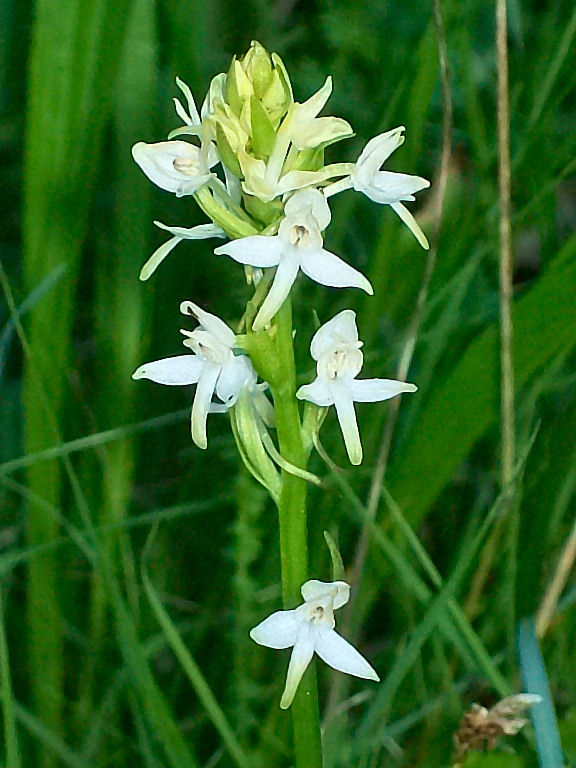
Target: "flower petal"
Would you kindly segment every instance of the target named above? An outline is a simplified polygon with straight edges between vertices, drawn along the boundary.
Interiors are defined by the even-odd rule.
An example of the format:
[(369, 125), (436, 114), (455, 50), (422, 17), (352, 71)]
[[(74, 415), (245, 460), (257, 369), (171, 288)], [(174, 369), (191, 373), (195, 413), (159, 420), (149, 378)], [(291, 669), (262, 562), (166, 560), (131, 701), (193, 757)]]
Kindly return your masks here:
[(188, 85), (178, 77), (176, 77), (176, 83), (186, 98), (188, 109), (188, 114), (184, 109), (178, 99), (174, 99), (176, 110), (178, 114), (186, 125), (196, 126), (200, 126), (201, 121), (198, 111), (196, 107), (194, 98)]
[(294, 646), (296, 643), (299, 631), (302, 626), (302, 621), (298, 616), (295, 610), (281, 610), (272, 614), (261, 622), (250, 631), (250, 636), (254, 641), (260, 645), (276, 649), (282, 649)]
[(218, 317), (202, 309), (202, 308), (190, 301), (183, 301), (180, 306), (181, 313), (185, 315), (191, 315), (197, 319), (204, 330), (215, 337), (219, 342), (232, 349), (236, 342), (236, 337), (233, 331)]
[(376, 378), (372, 379), (354, 380), (348, 384), (349, 391), (354, 401), (359, 402), (374, 402), (387, 400), (402, 393), (414, 392), (418, 389), (414, 384), (388, 379), (381, 379)]
[(293, 700), (298, 686), (306, 669), (311, 661), (314, 651), (314, 642), (312, 638), (313, 634), (310, 625), (306, 624), (301, 626), (297, 641), (293, 648), (287, 673), (286, 685), (280, 703), (280, 707), (285, 710), (290, 706)]
[(360, 190), (366, 194), (374, 201), (381, 204), (392, 204), (403, 200), (411, 201), (415, 200), (414, 194), (430, 186), (430, 182), (422, 177), (394, 172), (382, 171), (376, 173), (370, 185)]
[(315, 148), (322, 144), (327, 145), (354, 135), (353, 129), (347, 121), (341, 118), (333, 117), (321, 117), (304, 124), (293, 130), (292, 141), (295, 147), (300, 150)]
[(173, 235), (185, 239), (190, 239), (194, 240), (201, 239), (205, 239), (215, 237), (227, 237), (226, 233), (218, 226), (210, 223), (202, 224), (189, 228), (168, 226), (158, 221), (153, 222), (158, 227), (169, 232)]
[(245, 356), (240, 356), (236, 357), (232, 356), (228, 362), (223, 367), (216, 386), (216, 395), (229, 407), (234, 405), (242, 388), (256, 383), (256, 374), (252, 367), (249, 358)]
[(266, 236), (256, 235), (237, 239), (215, 249), (214, 253), (218, 255), (224, 254), (229, 256), (239, 263), (259, 267), (268, 267), (277, 266), (281, 260), (283, 249), (283, 244), (278, 236)]
[(207, 417), (209, 411), (217, 380), (221, 370), (221, 366), (205, 361), (203, 370), (198, 382), (191, 412), (191, 434), (193, 442), (201, 449), (205, 449), (207, 446), (206, 425)]
[(354, 407), (353, 399), (346, 382), (333, 382), (330, 387), (333, 395), (338, 418), (349, 458), (350, 462), (354, 465), (359, 465), (362, 460), (362, 449)]
[(347, 345), (351, 345), (360, 348), (363, 343), (359, 341), (356, 323), (356, 314), (353, 310), (347, 309), (339, 313), (320, 327), (313, 337), (310, 348), (311, 354), (315, 360), (319, 360), (320, 356), (331, 351), (334, 346)]
[(139, 142), (132, 147), (132, 154), (136, 162), (151, 181), (161, 188), (174, 193), (179, 196), (192, 194), (207, 182), (211, 175), (207, 167), (200, 163), (200, 149), (194, 145), (180, 140), (169, 141), (150, 144)]
[(144, 364), (132, 374), (132, 378), (136, 380), (145, 378), (161, 384), (176, 386), (182, 386), (197, 383), (202, 374), (206, 362), (196, 355), (188, 354), (187, 355), (175, 356)]
[(365, 658), (349, 643), (334, 630), (320, 626), (313, 628), (314, 648), (320, 658), (333, 668), (344, 673), (365, 679), (379, 681), (379, 676)]
[(412, 214), (401, 202), (391, 203), (391, 207), (408, 227), (414, 235), (422, 247), (427, 250), (429, 249), (429, 243), (425, 235)]
[(303, 103), (298, 103), (294, 104), (294, 111), (297, 116), (298, 121), (307, 122), (315, 118), (325, 105), (329, 98), (332, 91), (332, 77), (328, 76), (324, 84), (319, 90)]
[(173, 250), (176, 245), (182, 241), (182, 238), (176, 236), (171, 238), (160, 246), (151, 256), (143, 266), (140, 272), (139, 278), (142, 282), (148, 280), (162, 262), (169, 254)]
[(356, 287), (366, 291), (369, 295), (373, 295), (373, 289), (367, 278), (337, 256), (323, 249), (319, 249), (308, 252), (302, 251), (301, 262), (301, 270), (309, 277), (320, 284), (332, 287)]
[(302, 596), (306, 602), (317, 600), (328, 596), (333, 598), (333, 609), (335, 610), (343, 606), (348, 602), (350, 594), (350, 585), (343, 581), (325, 582), (313, 579), (306, 582), (302, 585), (301, 592)]
[(286, 202), (284, 209), (285, 217), (293, 218), (298, 217), (310, 211), (315, 218), (318, 228), (322, 231), (327, 228), (331, 220), (331, 212), (327, 201), (323, 193), (316, 189), (306, 189), (295, 192)]
[(355, 169), (352, 174), (352, 178), (355, 184), (357, 182), (361, 185), (369, 184), (374, 174), (388, 158), (405, 140), (403, 133), (405, 129), (404, 125), (373, 137), (365, 146), (357, 161)]
[(334, 404), (334, 399), (332, 394), (325, 382), (322, 379), (318, 378), (314, 382), (302, 386), (297, 390), (296, 395), (297, 398), (307, 400), (321, 407), (326, 407)]
[(281, 260), (277, 268), (274, 279), (267, 295), (259, 310), (253, 324), (253, 330), (257, 331), (262, 329), (269, 324), (273, 317), (278, 311), (289, 294), (292, 286), (296, 279), (300, 266), (299, 260), (291, 254)]

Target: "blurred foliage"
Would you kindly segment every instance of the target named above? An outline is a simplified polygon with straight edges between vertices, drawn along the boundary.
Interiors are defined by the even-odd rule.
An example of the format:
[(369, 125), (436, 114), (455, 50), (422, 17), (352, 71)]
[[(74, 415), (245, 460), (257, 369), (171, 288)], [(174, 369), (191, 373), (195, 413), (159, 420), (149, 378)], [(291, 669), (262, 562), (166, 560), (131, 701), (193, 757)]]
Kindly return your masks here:
[[(226, 417), (212, 416), (206, 454), (190, 444), (186, 392), (132, 383), (129, 375), (140, 362), (179, 353), (179, 301), (190, 298), (234, 324), (249, 293), (237, 264), (212, 256), (210, 243), (182, 243), (145, 285), (138, 282), (139, 268), (164, 238), (151, 221), (190, 227), (202, 220), (191, 203), (151, 187), (129, 156), (133, 142), (161, 140), (176, 124), (171, 103), (178, 74), (201, 100), (211, 77), (256, 39), (281, 54), (291, 74), (297, 99), (304, 100), (332, 73), (335, 85), (328, 112), (351, 121), (357, 133), (344, 150), (350, 161), (377, 131), (406, 124), (407, 141), (389, 166), (434, 180), (418, 219), (430, 231), (444, 117), (432, 5), (414, 0), (227, 2), (223, 0), (5, 0), (0, 5), (1, 294), (0, 303), (0, 565), (6, 643), (0, 641), (0, 684), (5, 735), (0, 760), (4, 766), (113, 766), (289, 765), (289, 719), (277, 708), (286, 658), (251, 646), (247, 630), (280, 604), (275, 509), (239, 465)], [(454, 109), (453, 151), (437, 264), (410, 375), (420, 392), (402, 406), (385, 483), (401, 512), (395, 516), (382, 498), (352, 615), (339, 620), (382, 675), (381, 689), (320, 669), (328, 766), (448, 766), (460, 714), (473, 700), (488, 704), (522, 686), (514, 641), (515, 621), (536, 613), (574, 520), (576, 406), (576, 244), (574, 6), (569, 0), (510, 2), (516, 360), (519, 471), (514, 520), (498, 523), (499, 411), (497, 244), (498, 212), (493, 7), (479, 0), (443, 0)], [(322, 322), (346, 305), (356, 309), (366, 353), (366, 375), (393, 378), (427, 259), (390, 211), (345, 194), (335, 201), (326, 246), (366, 272), (377, 290), (373, 299), (298, 282), (295, 297), (298, 355), (304, 382), (311, 372), (308, 348), (316, 312)], [(311, 470), (327, 477), (328, 490), (310, 489), (312, 573), (328, 580), (331, 566), (323, 529), (337, 538), (346, 566), (353, 560), (388, 407), (365, 405), (359, 413), (366, 457), (361, 469), (333, 476), (318, 457)], [(572, 582), (541, 648), (568, 760), (575, 764), (574, 587)], [(470, 759), (469, 766), (536, 765), (533, 737), (508, 740), (516, 755), (500, 751)], [(176, 632), (222, 709), (207, 707), (188, 659), (173, 654)], [(347, 466), (338, 426), (330, 413), (323, 434), (324, 447), (339, 465)], [(504, 528), (484, 581), (477, 575), (495, 527)], [(144, 590), (141, 567), (147, 532), (160, 525), (147, 561), (150, 589)], [(170, 623), (160, 623), (149, 596), (156, 594)], [(229, 724), (240, 740), (236, 751), (225, 734)]]

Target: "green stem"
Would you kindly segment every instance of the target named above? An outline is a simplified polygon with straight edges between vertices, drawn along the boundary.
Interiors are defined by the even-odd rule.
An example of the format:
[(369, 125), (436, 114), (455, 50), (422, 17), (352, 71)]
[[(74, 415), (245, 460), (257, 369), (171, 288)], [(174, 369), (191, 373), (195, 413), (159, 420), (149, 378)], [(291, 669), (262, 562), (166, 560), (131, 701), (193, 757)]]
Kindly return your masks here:
[[(296, 393), (296, 375), (292, 334), (291, 302), (288, 298), (279, 311), (270, 330), (248, 336), (248, 344), (253, 362), (261, 377), (268, 381), (274, 399), (277, 435), (281, 454), (286, 461), (301, 468), (306, 469), (306, 455)], [(308, 578), (307, 553), (306, 481), (283, 469), (281, 473), (282, 486), (278, 504), (283, 602), (285, 609), (291, 609), (302, 602), (300, 588)], [(320, 734), (318, 698), (315, 668), (312, 662), (302, 679), (292, 705), (296, 768), (322, 768), (322, 750)]]

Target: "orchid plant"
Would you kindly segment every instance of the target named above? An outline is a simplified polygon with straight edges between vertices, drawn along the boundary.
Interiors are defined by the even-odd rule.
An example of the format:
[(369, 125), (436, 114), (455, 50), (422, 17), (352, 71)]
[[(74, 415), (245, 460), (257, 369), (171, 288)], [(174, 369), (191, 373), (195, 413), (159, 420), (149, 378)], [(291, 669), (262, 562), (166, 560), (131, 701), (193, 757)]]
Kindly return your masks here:
[[(154, 184), (178, 197), (192, 196), (210, 221), (191, 228), (154, 223), (172, 235), (146, 262), (139, 277), (147, 281), (176, 245), (185, 240), (224, 238), (228, 240), (213, 251), (243, 265), (250, 297), (236, 333), (222, 320), (189, 301), (181, 303), (181, 312), (199, 323), (195, 329), (182, 331), (188, 353), (143, 364), (132, 376), (168, 385), (196, 385), (191, 414), (191, 438), (199, 448), (207, 448), (207, 414), (228, 412), (240, 456), (251, 474), (268, 489), (278, 508), (284, 610), (275, 612), (251, 631), (253, 641), (276, 649), (293, 647), (281, 708), (293, 707), (296, 768), (321, 768), (321, 748), (315, 675), (309, 665), (314, 652), (335, 670), (377, 682), (376, 670), (334, 629), (334, 611), (349, 601), (350, 585), (340, 580), (329, 583), (309, 579), (307, 560), (306, 483), (316, 479), (306, 468), (328, 407), (335, 406), (350, 463), (358, 465), (363, 457), (354, 403), (372, 403), (417, 390), (413, 384), (386, 379), (357, 379), (364, 360), (353, 310), (343, 310), (313, 333), (310, 350), (317, 367), (316, 379), (297, 388), (290, 292), (300, 273), (319, 284), (339, 288), (359, 288), (371, 296), (374, 291), (368, 279), (347, 261), (325, 249), (323, 235), (331, 220), (329, 199), (350, 188), (392, 208), (424, 248), (428, 247), (426, 237), (405, 204), (430, 183), (421, 177), (382, 170), (382, 165), (405, 140), (402, 126), (370, 139), (356, 162), (324, 163), (325, 148), (354, 134), (350, 125), (339, 117), (319, 117), (332, 91), (331, 77), (306, 102), (295, 102), (288, 73), (280, 57), (253, 41), (247, 54), (214, 78), (199, 112), (188, 85), (176, 79), (185, 101), (173, 100), (181, 123), (163, 143), (137, 143), (132, 150), (135, 161)], [(301, 593), (305, 603), (297, 607)]]

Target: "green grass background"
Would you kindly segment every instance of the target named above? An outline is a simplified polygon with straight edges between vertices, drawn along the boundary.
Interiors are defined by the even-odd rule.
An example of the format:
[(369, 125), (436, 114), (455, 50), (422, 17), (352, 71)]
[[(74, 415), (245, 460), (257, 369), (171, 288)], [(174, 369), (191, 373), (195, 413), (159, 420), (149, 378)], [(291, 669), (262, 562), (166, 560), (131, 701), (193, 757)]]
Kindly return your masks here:
[[(148, 183), (129, 156), (133, 142), (161, 140), (177, 124), (171, 103), (178, 74), (202, 100), (210, 79), (255, 39), (281, 54), (292, 77), (296, 98), (303, 101), (332, 73), (335, 85), (329, 112), (351, 121), (357, 136), (329, 150), (330, 161), (355, 159), (366, 140), (381, 130), (405, 124), (408, 138), (388, 167), (433, 179), (415, 208), (429, 233), (441, 154), (443, 110), (432, 3), (413, 0), (328, 0), (231, 3), (220, 0), (4, 0), (0, 5), (0, 199), (0, 686), (3, 724), (0, 764), (6, 768), (102, 767), (290, 766), (290, 719), (277, 708), (287, 658), (250, 643), (248, 629), (281, 604), (276, 520), (274, 506), (239, 464), (226, 416), (210, 417), (208, 452), (193, 447), (187, 427), (190, 393), (131, 381), (130, 374), (143, 361), (180, 353), (178, 302), (189, 298), (233, 323), (241, 316), (248, 291), (237, 264), (213, 256), (210, 243), (182, 243), (148, 283), (138, 283), (139, 268), (164, 237), (152, 220), (188, 227), (203, 220), (188, 197), (178, 200)], [(530, 620), (537, 610), (574, 521), (576, 473), (576, 186), (574, 179), (576, 136), (576, 13), (570, 0), (510, 0), (510, 36), (518, 465), (514, 506), (503, 519), (499, 500), (498, 208), (494, 28), (493, 5), (477, 0), (442, 1), (454, 107), (452, 156), (435, 270), (410, 374), (420, 391), (402, 402), (383, 493), (361, 575), (354, 585), (356, 607), (339, 622), (383, 677), (380, 687), (320, 670), (327, 767), (450, 766), (453, 734), (464, 708), (530, 687), (547, 699), (534, 727), (504, 750), (469, 760), (471, 766), (576, 765), (576, 582), (570, 580), (539, 652)], [(365, 376), (394, 377), (428, 258), (390, 210), (350, 193), (335, 200), (326, 246), (366, 272), (376, 288), (375, 298), (324, 289), (302, 279), (296, 286), (297, 353), (303, 382), (313, 374), (308, 349), (316, 312), (323, 322), (344, 307), (354, 307), (365, 346)], [(310, 489), (311, 568), (315, 578), (330, 579), (330, 560), (321, 531), (336, 535), (346, 565), (353, 561), (388, 408), (387, 404), (359, 408), (365, 455), (362, 468), (334, 474), (317, 458), (311, 468), (327, 478), (327, 489)], [(336, 463), (347, 466), (334, 414), (328, 416), (322, 440)], [(553, 700), (564, 753), (559, 752)]]

